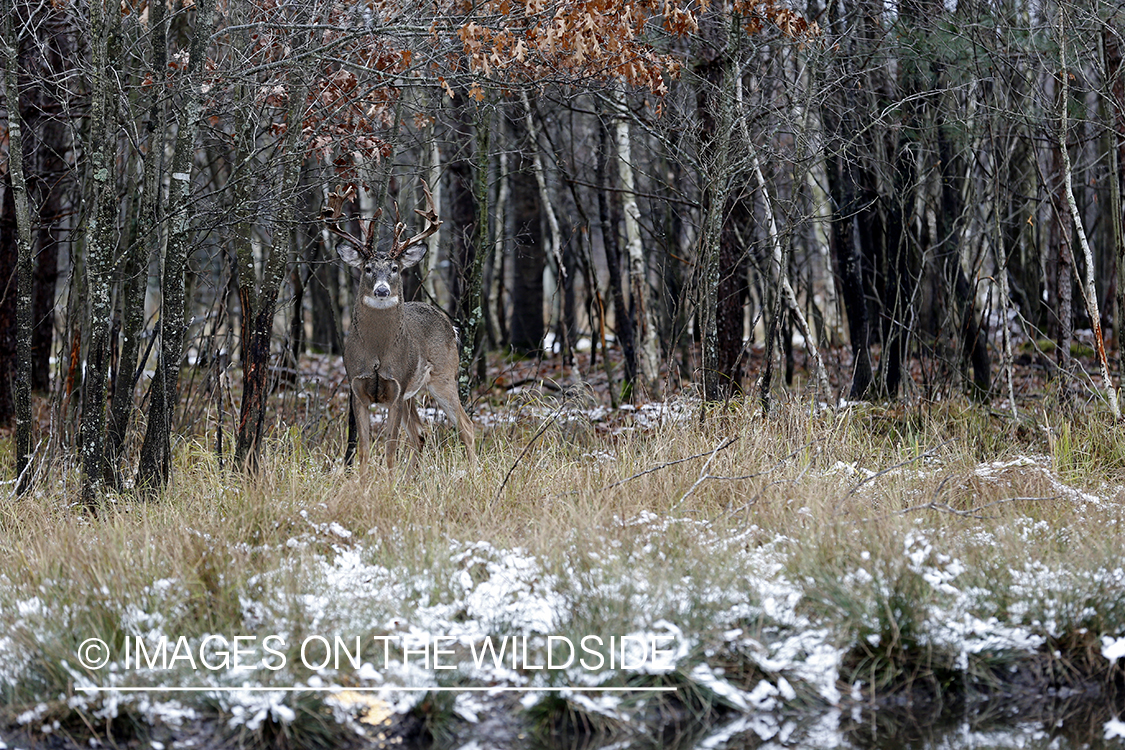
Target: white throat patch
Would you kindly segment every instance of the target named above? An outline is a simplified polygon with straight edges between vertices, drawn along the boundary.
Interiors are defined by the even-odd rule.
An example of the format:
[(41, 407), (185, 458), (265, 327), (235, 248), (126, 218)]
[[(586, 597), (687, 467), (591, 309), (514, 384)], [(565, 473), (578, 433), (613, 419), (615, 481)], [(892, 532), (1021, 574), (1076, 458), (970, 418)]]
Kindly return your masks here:
[(400, 299), (397, 295), (385, 297), (377, 297), (370, 295), (364, 295), (362, 300), (364, 305), (370, 308), (377, 309), (387, 309), (398, 305)]

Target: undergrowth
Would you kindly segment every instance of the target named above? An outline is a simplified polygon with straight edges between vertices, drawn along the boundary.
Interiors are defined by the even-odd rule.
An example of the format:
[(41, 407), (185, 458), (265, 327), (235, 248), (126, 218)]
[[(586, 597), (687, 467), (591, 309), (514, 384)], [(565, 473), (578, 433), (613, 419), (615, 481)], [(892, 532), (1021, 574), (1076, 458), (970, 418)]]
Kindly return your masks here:
[[(440, 740), (496, 711), (510, 712), (540, 736), (635, 732), (638, 723), (692, 723), (740, 711), (798, 712), (812, 706), (874, 700), (913, 689), (948, 696), (1108, 682), (1121, 675), (1119, 663), (1103, 654), (1125, 631), (1121, 487), (1125, 447), (1119, 428), (1100, 415), (1046, 411), (1012, 420), (982, 407), (951, 403), (913, 407), (859, 406), (813, 413), (805, 403), (780, 404), (770, 416), (738, 403), (701, 423), (699, 404), (684, 399), (649, 417), (624, 417), (544, 397), (528, 402), (509, 420), (478, 429), (478, 466), (472, 467), (445, 429), (431, 435), (417, 472), (388, 475), (377, 450), (370, 465), (347, 470), (337, 457), (338, 443), (309, 445), (297, 429), (274, 434), (255, 477), (229, 471), (198, 441), (178, 445), (172, 484), (158, 499), (108, 495), (94, 513), (78, 507), (75, 467), (51, 466), (52, 483), (0, 507), (0, 719), (22, 731), (82, 738), (163, 737), (202, 731), (246, 747), (331, 747), (358, 736), (421, 731)], [(473, 666), (470, 648), (483, 635), (531, 638), (530, 653), (542, 658), (548, 636), (667, 635), (676, 648), (672, 666), (659, 670)], [(284, 636), (284, 670), (126, 669), (125, 638), (183, 638), (193, 650), (211, 635)], [(311, 633), (365, 638), (411, 635), (455, 635), (451, 672), (406, 665), (306, 668), (298, 644)], [(525, 696), (415, 692), (350, 703), (330, 692), (85, 694), (82, 685), (212, 687), (543, 686), (557, 691)], [(95, 636), (107, 642), (112, 667), (85, 668), (76, 660), (80, 644)], [(672, 693), (600, 695), (568, 687), (677, 687)]]

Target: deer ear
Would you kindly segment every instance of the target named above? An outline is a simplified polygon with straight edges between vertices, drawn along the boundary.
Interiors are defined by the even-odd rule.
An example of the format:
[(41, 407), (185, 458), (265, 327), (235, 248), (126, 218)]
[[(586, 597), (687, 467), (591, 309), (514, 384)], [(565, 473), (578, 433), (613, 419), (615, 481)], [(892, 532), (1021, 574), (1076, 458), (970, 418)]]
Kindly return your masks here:
[(342, 241), (337, 246), (337, 251), (339, 255), (348, 265), (358, 268), (363, 266), (363, 260), (359, 252), (353, 244), (346, 241)]
[(428, 249), (426, 244), (422, 243), (418, 243), (409, 247), (402, 252), (401, 259), (402, 268), (409, 268), (415, 266), (421, 261)]

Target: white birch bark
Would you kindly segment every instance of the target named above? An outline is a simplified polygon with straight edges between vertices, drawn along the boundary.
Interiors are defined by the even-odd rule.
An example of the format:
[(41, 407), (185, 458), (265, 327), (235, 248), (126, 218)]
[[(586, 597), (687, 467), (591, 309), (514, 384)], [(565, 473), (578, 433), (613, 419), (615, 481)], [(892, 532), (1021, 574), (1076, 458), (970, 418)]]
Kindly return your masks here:
[(538, 133), (533, 119), (529, 102), (525, 91), (521, 91), (521, 97), (524, 108), (526, 126), (532, 151), (532, 165), (540, 196), (540, 201), (547, 218), (551, 237), (551, 254), (555, 261), (559, 284), (567, 283), (566, 273), (561, 254), (561, 232), (558, 220), (553, 208), (549, 192), (547, 188), (544, 168), (538, 144)]
[(1008, 280), (1007, 255), (1004, 246), (1000, 216), (1002, 212), (1000, 177), (1002, 169), (1005, 174), (1009, 171), (1009, 158), (1007, 152), (1002, 158), (997, 145), (994, 120), (989, 125), (991, 137), (991, 169), (993, 176), (992, 196), (993, 200), (993, 231), (994, 257), (997, 269), (996, 273), (998, 278), (1001, 313), (1002, 353), (1002, 369), (1004, 373), (1009, 405), (1013, 420), (1018, 420), (1018, 413), (1014, 391), (1014, 362), (1009, 317), (1011, 302)]
[(506, 313), (503, 298), (504, 276), (508, 270), (503, 263), (506, 241), (509, 236), (508, 229), (508, 217), (511, 192), (509, 174), (509, 154), (502, 149), (498, 156), (498, 186), (495, 205), (493, 213), (496, 229), (493, 244), (495, 262), (489, 283), (488, 306), (487, 313), (490, 317), (493, 330), (498, 332), (502, 331), (501, 320)]
[[(1072, 169), (1067, 147), (1066, 136), (1067, 130), (1068, 74), (1065, 58), (1065, 31), (1062, 12), (1060, 7), (1059, 29), (1060, 63), (1062, 87), (1059, 140), (1063, 163), (1065, 194), (1077, 233), (1086, 264), (1086, 273), (1082, 289), (1085, 305), (1094, 331), (1095, 345), (1099, 360), (1103, 386), (1115, 420), (1121, 420), (1117, 391), (1112, 380), (1105, 351), (1095, 281), (1095, 273), (1092, 252), (1084, 228), (1083, 221), (1075, 200), (1072, 181)], [(1072, 261), (1075, 265), (1075, 275), (1079, 275), (1077, 265), (1072, 253)]]
[[(433, 203), (440, 217), (442, 209), (441, 162), (441, 154), (436, 135), (436, 125), (431, 124), (430, 129), (430, 145), (426, 179), (433, 198)], [(422, 282), (431, 298), (436, 298), (435, 277), (438, 275), (429, 272), (437, 264), (442, 232), (441, 227), (426, 239), (427, 250), (425, 264), (425, 270), (422, 274)]]
[(647, 267), (640, 234), (639, 211), (636, 199), (631, 153), (631, 137), (624, 90), (616, 87), (613, 94), (618, 115), (615, 132), (618, 158), (618, 168), (622, 189), (624, 218), (631, 294), (638, 312), (636, 322), (640, 329), (637, 339), (640, 351), (639, 363), (641, 379), (651, 395), (659, 393), (659, 375), (660, 355), (648, 292)]
[(831, 403), (832, 392), (822, 357), (814, 341), (812, 332), (795, 294), (783, 264), (783, 255), (780, 237), (767, 184), (762, 171), (757, 151), (750, 135), (743, 104), (743, 91), (741, 75), (736, 77), (735, 89), (736, 99), (739, 115), (739, 123), (745, 143), (751, 157), (751, 165), (760, 189), (768, 222), (768, 232), (772, 249), (772, 266), (776, 268), (780, 287), (786, 304), (789, 308), (805, 341), (808, 353), (815, 363), (817, 388)]
[(802, 123), (802, 130), (809, 143), (808, 157), (812, 162), (804, 177), (807, 188), (812, 215), (809, 230), (816, 255), (816, 275), (820, 277), (822, 300), (821, 308), (825, 328), (837, 336), (843, 324), (839, 312), (839, 304), (830, 249), (830, 234), (832, 222), (832, 207), (827, 188), (828, 177), (823, 134), (824, 129), (817, 106), (806, 99), (811, 99), (808, 65), (801, 66), (798, 52), (792, 55), (795, 85), (802, 89), (802, 96), (796, 98), (794, 102), (798, 121)]

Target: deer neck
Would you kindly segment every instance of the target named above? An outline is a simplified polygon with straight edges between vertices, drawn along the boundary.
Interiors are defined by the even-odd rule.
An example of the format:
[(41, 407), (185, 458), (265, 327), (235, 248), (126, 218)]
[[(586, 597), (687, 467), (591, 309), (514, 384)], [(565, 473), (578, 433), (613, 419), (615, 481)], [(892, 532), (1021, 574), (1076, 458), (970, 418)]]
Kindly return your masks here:
[(378, 361), (385, 361), (387, 354), (396, 349), (402, 339), (405, 320), (401, 289), (397, 290), (397, 302), (385, 307), (369, 304), (378, 300), (364, 289), (354, 309), (356, 319), (352, 326), (353, 334), (358, 333), (365, 339), (366, 350), (372, 353)]

